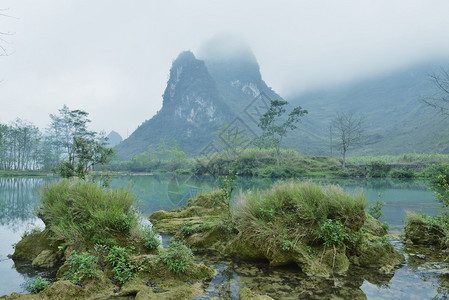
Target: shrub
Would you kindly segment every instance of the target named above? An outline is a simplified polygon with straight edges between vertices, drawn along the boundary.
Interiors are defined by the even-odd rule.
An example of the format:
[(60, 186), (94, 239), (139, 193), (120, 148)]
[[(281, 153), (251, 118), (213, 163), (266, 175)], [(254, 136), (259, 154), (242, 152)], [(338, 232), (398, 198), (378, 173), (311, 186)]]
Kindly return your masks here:
[(169, 270), (177, 274), (185, 272), (187, 269), (193, 262), (194, 257), (192, 251), (184, 245), (178, 242), (172, 242), (168, 247), (167, 251), (162, 254), (161, 258), (164, 264), (168, 266)]
[(375, 202), (375, 203), (370, 205), (368, 209), (368, 213), (373, 217), (378, 220), (383, 216), (383, 214), (382, 210), (385, 205), (385, 203), (386, 202), (382, 201), (380, 193), (379, 193), (378, 197)]
[(88, 252), (86, 252), (79, 254), (75, 251), (73, 251), (71, 257), (67, 260), (69, 267), (69, 271), (65, 274), (65, 278), (75, 284), (81, 283), (86, 279), (101, 279), (103, 275), (99, 269), (98, 271), (98, 257), (92, 255)]
[[(42, 189), (42, 203), (38, 211), (38, 216), (43, 220), (46, 225), (54, 234), (57, 239), (64, 240), (68, 242), (92, 242), (92, 237), (101, 238), (107, 238), (113, 235), (118, 234), (127, 235), (134, 227), (138, 226), (138, 216), (133, 212), (132, 208), (135, 198), (129, 189), (107, 189), (99, 186), (98, 184), (75, 179), (64, 180), (48, 185)], [(102, 234), (99, 237), (98, 230), (101, 227)]]
[(149, 227), (145, 228), (144, 229), (144, 233), (143, 238), (144, 236), (144, 247), (146, 247), (148, 249), (153, 250), (158, 249), (159, 245), (160, 247), (161, 242), (157, 237), (153, 230)]
[(127, 249), (117, 246), (113, 246), (110, 250), (108, 254), (105, 259), (106, 262), (110, 264), (113, 268), (112, 270), (113, 274), (113, 279), (120, 284), (124, 284), (127, 281), (133, 278), (138, 269), (130, 260), (130, 254)]
[(434, 175), (431, 179), (431, 187), (430, 189), (434, 192), (437, 199), (443, 206), (445, 210), (449, 209), (449, 166), (439, 166), (441, 167), (433, 169)]
[(381, 178), (386, 177), (389, 171), (390, 167), (385, 162), (379, 161), (374, 161), (367, 165), (367, 170), (370, 176), (376, 178)]
[(33, 281), (27, 284), (26, 289), (28, 292), (33, 293), (38, 293), (47, 287), (50, 283), (48, 280), (39, 276)]
[(346, 240), (350, 240), (350, 236), (347, 232), (346, 228), (339, 220), (335, 220), (328, 219), (321, 225), (320, 230), (320, 236), (323, 240), (325, 246), (337, 246), (341, 244)]

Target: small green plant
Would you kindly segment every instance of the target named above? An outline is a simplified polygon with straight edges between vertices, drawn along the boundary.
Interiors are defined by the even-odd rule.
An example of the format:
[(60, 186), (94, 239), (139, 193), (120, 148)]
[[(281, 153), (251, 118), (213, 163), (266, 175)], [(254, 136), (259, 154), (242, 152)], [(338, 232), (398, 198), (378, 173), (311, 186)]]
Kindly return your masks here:
[(162, 262), (168, 266), (169, 270), (177, 274), (185, 272), (187, 269), (193, 262), (194, 257), (192, 251), (184, 245), (178, 242), (172, 242), (168, 247), (167, 251), (161, 255)]
[(286, 251), (290, 251), (293, 248), (294, 244), (292, 241), (288, 240), (284, 240), (282, 244), (282, 250)]
[(195, 226), (192, 222), (185, 222), (181, 228), (181, 231), (184, 237), (194, 234), (192, 233), (198, 233), (206, 231), (210, 229), (211, 227), (212, 226), (208, 223), (202, 223), (198, 225)]
[(194, 233), (195, 232), (195, 228), (193, 227), (193, 223), (191, 222), (185, 222), (181, 228), (181, 231), (183, 235), (184, 236), (188, 236)]
[(232, 192), (237, 188), (236, 181), (238, 175), (237, 171), (238, 163), (234, 162), (232, 167), (228, 171), (228, 175), (224, 176), (220, 176), (218, 184), (220, 191), (223, 193), (224, 197), (216, 198), (222, 203), (215, 203), (223, 206), (226, 210), (227, 218), (232, 221), (231, 208), (231, 202)]
[(337, 246), (341, 244), (346, 240), (351, 240), (350, 235), (346, 231), (346, 227), (338, 220), (327, 219), (320, 227), (320, 236), (324, 241), (324, 246)]
[(127, 249), (118, 246), (114, 246), (114, 247), (110, 249), (109, 254), (106, 256), (105, 261), (110, 264), (113, 268), (112, 270), (113, 274), (113, 279), (120, 284), (124, 284), (127, 281), (133, 278), (138, 270), (137, 266), (132, 263), (130, 259), (130, 255)]
[(431, 188), (430, 188), (434, 193), (437, 199), (443, 206), (445, 210), (449, 210), (449, 172), (447, 168), (445, 168), (441, 170), (438, 170), (438, 174), (431, 179)]
[(35, 279), (35, 280), (31, 282), (26, 286), (26, 290), (31, 293), (38, 293), (47, 287), (50, 283), (48, 280), (40, 276)]
[(159, 239), (157, 238), (156, 234), (150, 227), (146, 227), (145, 229), (144, 227), (144, 246), (148, 249), (153, 250), (158, 249), (161, 243)]
[(368, 212), (371, 216), (378, 220), (383, 216), (383, 214), (382, 210), (386, 203), (383, 201), (382, 200), (380, 192), (374, 204), (369, 205)]
[(268, 209), (261, 207), (259, 209), (259, 217), (263, 220), (267, 222), (271, 222), (275, 215), (274, 209), (272, 208)]
[(71, 257), (67, 260), (69, 267), (69, 271), (65, 275), (66, 279), (70, 281), (75, 284), (81, 283), (86, 279), (101, 279), (103, 275), (99, 269), (98, 271), (98, 257), (92, 255), (88, 252), (81, 253), (79, 254), (75, 251), (73, 251)]

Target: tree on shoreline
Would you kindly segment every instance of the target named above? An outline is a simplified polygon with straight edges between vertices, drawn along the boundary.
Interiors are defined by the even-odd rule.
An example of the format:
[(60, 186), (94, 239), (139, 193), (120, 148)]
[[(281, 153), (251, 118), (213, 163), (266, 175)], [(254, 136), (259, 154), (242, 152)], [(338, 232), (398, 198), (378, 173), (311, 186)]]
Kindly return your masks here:
[(338, 113), (336, 117), (332, 120), (332, 127), (338, 139), (337, 147), (340, 149), (342, 156), (342, 169), (344, 170), (346, 166), (346, 154), (349, 148), (355, 146), (361, 142), (363, 133), (363, 129), (364, 117), (357, 117), (350, 113)]
[(308, 111), (301, 108), (301, 106), (296, 107), (288, 114), (287, 119), (283, 122), (281, 121), (286, 111), (285, 107), (288, 103), (287, 101), (279, 100), (272, 100), (269, 109), (262, 116), (259, 120), (258, 127), (262, 129), (262, 134), (252, 143), (260, 148), (275, 148), (276, 163), (279, 167), (280, 146), (284, 137), (285, 137), (288, 131), (291, 131), (297, 128), (297, 124)]

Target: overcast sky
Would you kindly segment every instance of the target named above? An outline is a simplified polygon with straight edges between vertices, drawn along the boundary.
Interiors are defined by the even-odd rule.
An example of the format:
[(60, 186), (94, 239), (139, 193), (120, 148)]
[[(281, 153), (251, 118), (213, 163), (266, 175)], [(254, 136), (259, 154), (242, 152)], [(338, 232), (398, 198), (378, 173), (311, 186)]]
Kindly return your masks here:
[(335, 0), (281, 1), (212, 1), (86, 0), (1, 0), (0, 8), (7, 9), (0, 12), (11, 17), (0, 16), (0, 32), (12, 34), (0, 36), (1, 44), (10, 54), (0, 58), (0, 123), (7, 123), (18, 117), (31, 122), (42, 128), (49, 124), (49, 113), (55, 113), (65, 104), (72, 109), (83, 109), (91, 115), (93, 130), (118, 131), (124, 137), (132, 133), (139, 124), (153, 116), (161, 107), (163, 93), (172, 61), (182, 50), (191, 50), (196, 54), (203, 43), (218, 34), (236, 35), (247, 42), (252, 49), (260, 65), (263, 79), (283, 97), (309, 89), (339, 84), (372, 76), (426, 60), (449, 57), (449, 1), (424, 0), (420, 1), (368, 0), (339, 1)]

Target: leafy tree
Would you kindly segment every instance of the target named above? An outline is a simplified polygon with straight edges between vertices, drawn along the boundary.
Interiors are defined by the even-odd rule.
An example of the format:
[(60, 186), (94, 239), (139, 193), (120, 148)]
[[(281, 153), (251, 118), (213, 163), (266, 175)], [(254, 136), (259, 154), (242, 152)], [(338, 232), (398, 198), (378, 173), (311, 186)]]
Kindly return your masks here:
[(364, 121), (364, 117), (357, 117), (350, 113), (338, 113), (332, 122), (332, 128), (335, 129), (333, 132), (337, 137), (337, 146), (340, 150), (342, 155), (343, 162), (342, 163), (342, 169), (345, 169), (346, 163), (346, 154), (348, 149), (360, 143), (362, 139)]
[(429, 76), (431, 79), (438, 91), (436, 94), (422, 100), (425, 104), (435, 109), (440, 113), (445, 116), (449, 116), (449, 71), (442, 69), (439, 73), (435, 73)]
[(258, 123), (258, 127), (262, 129), (262, 133), (253, 143), (260, 148), (275, 148), (276, 160), (277, 166), (279, 166), (279, 161), (280, 147), (282, 140), (286, 135), (289, 130), (291, 131), (297, 128), (297, 124), (308, 111), (303, 109), (299, 106), (294, 108), (287, 116), (285, 121), (285, 117), (286, 110), (285, 106), (289, 103), (287, 101), (279, 100), (272, 100), (269, 108), (265, 114), (263, 114)]
[(95, 140), (89, 141), (82, 137), (73, 136), (73, 148), (70, 153), (68, 160), (61, 163), (58, 168), (58, 172), (62, 177), (67, 178), (75, 176), (85, 180), (89, 172), (96, 164), (105, 164), (110, 156), (114, 153), (113, 149), (105, 147), (103, 143)]
[(86, 180), (88, 173), (96, 164), (105, 164), (114, 152), (112, 148), (107, 148), (107, 138), (104, 137), (104, 134), (98, 134), (97, 132), (88, 130), (87, 125), (91, 121), (88, 117), (88, 113), (81, 110), (71, 110), (65, 105), (59, 111), (59, 115), (50, 115), (52, 122), (48, 130), (51, 135), (52, 144), (55, 151), (55, 155), (58, 160), (63, 159), (65, 161), (60, 162), (56, 170), (62, 177), (67, 178), (75, 176)]

